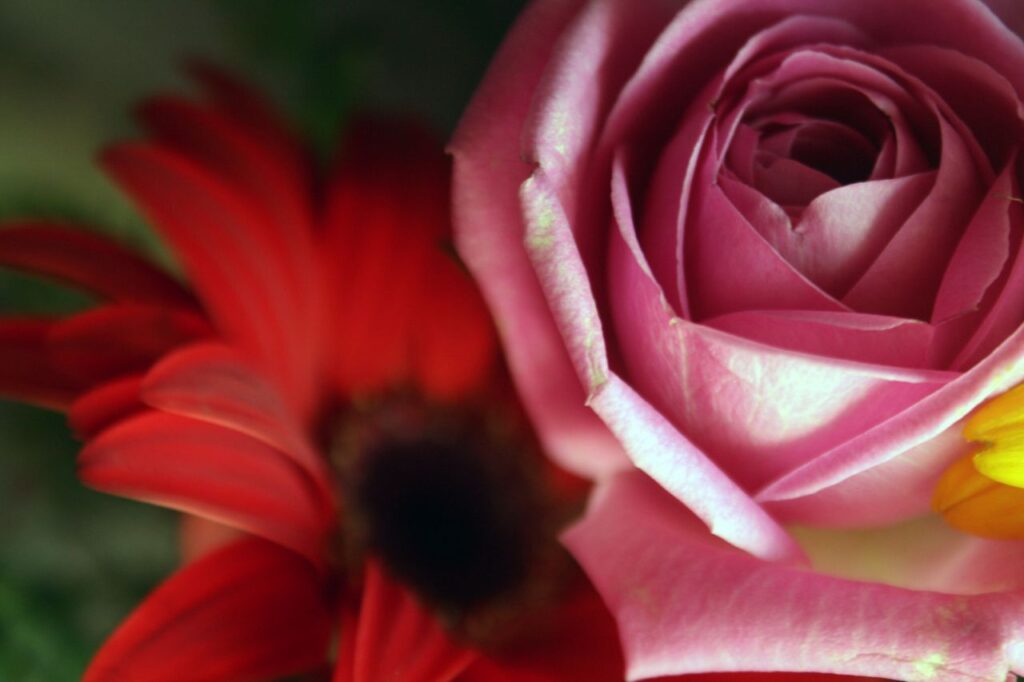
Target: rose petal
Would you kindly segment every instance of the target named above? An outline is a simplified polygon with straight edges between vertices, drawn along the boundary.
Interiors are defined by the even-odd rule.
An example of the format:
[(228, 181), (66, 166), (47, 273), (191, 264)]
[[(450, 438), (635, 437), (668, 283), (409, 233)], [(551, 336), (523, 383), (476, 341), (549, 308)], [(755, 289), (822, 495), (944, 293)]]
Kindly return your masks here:
[(724, 151), (740, 122), (749, 121), (760, 126), (779, 120), (793, 122), (809, 117), (813, 120), (834, 119), (853, 130), (879, 141), (891, 132), (895, 142), (895, 175), (900, 176), (920, 172), (927, 168), (927, 160), (920, 146), (930, 141), (920, 136), (929, 132), (927, 98), (928, 92), (894, 65), (877, 58), (868, 51), (841, 45), (818, 45), (767, 57), (754, 65), (764, 74), (748, 82), (726, 83), (724, 91), (728, 95), (721, 108), (725, 114), (720, 121), (719, 149)]
[[(609, 263), (613, 318), (631, 382), (648, 399), (743, 486), (758, 486), (787, 470), (817, 456), (912, 405), (954, 377), (952, 373), (901, 369), (826, 359), (758, 344), (674, 317), (666, 305), (635, 244), (629, 207), (621, 181), (612, 187), (620, 238), (613, 239)], [(585, 332), (577, 331), (577, 339), (585, 338)], [(792, 382), (792, 376), (801, 376), (801, 382)]]
[(526, 222), (526, 248), (564, 341), (580, 382), (589, 396), (608, 379), (608, 361), (601, 321), (586, 271), (563, 206), (559, 200), (555, 189), (543, 169), (538, 169), (522, 186), (521, 194)]
[[(871, 266), (842, 300), (851, 307), (863, 311), (931, 319), (931, 308), (945, 268), (967, 221), (976, 209), (983, 195), (980, 171), (973, 163), (967, 146), (949, 124), (940, 118), (942, 134), (942, 153), (934, 185), (930, 192)], [(919, 248), (922, 243), (928, 243), (928, 249)]]
[(702, 321), (706, 326), (776, 347), (833, 358), (897, 367), (920, 368), (927, 366), (929, 349), (934, 331), (931, 325), (915, 320), (846, 312), (769, 310), (736, 312)]
[(763, 559), (800, 563), (803, 559), (801, 552), (782, 528), (697, 447), (681, 434), (656, 410), (614, 374), (590, 400), (591, 405), (624, 444), (637, 467), (650, 473), (663, 486), (697, 515), (708, 527), (711, 533)]
[[(1009, 238), (1016, 251), (1006, 273), (1001, 291), (990, 293), (994, 299), (984, 318), (977, 325), (972, 336), (960, 349), (959, 353), (952, 363), (952, 367), (965, 368), (972, 367), (986, 357), (1024, 321), (1024, 312), (1018, 304), (1024, 295), (1024, 253), (1021, 249), (1020, 233), (1024, 222), (1024, 210), (1019, 202), (1012, 198), (1020, 196), (1020, 187), (1016, 177), (1010, 177), (1010, 199), (993, 196), (990, 203), (982, 208), (981, 213), (998, 212), (997, 226), (1009, 222)], [(1001, 206), (1002, 201), (1007, 201), (1005, 207)]]
[(763, 502), (766, 509), (782, 523), (795, 523), (821, 527), (868, 527), (894, 523), (930, 513), (936, 485), (946, 467), (969, 452), (971, 446), (964, 438), (959, 424), (955, 424), (936, 436), (865, 469), (851, 474), (838, 482), (802, 496), (783, 500)]
[(1024, 602), (1019, 593), (967, 597), (844, 580), (791, 567), (763, 562), (715, 540), (668, 496), (639, 474), (623, 474), (612, 481), (596, 498), (586, 517), (564, 535), (565, 541), (584, 566), (615, 614), (624, 640), (630, 681), (671, 674), (710, 671), (777, 669), (866, 675), (906, 680), (942, 679), (951, 682), (1004, 679), (1013, 662), (1009, 648), (1021, 645), (1024, 634)]
[[(637, 12), (631, 2), (620, 0), (597, 0), (588, 3), (562, 34), (539, 86), (539, 95), (523, 132), (524, 157), (543, 167), (547, 182), (562, 205), (573, 228), (577, 248), (588, 269), (596, 266), (603, 255), (607, 206), (602, 202), (578, 201), (579, 192), (605, 189), (599, 175), (589, 176), (589, 157), (603, 120), (622, 85), (639, 64), (647, 47), (678, 10), (676, 2), (650, 1), (644, 12)], [(603, 283), (595, 279), (591, 286), (602, 287)], [(597, 187), (587, 187), (594, 182), (600, 183)]]
[[(696, 512), (715, 533), (759, 556), (799, 559), (787, 536), (771, 519), (750, 503), (747, 495), (696, 447), (673, 427), (666, 419), (615, 374), (611, 374), (608, 380), (590, 399), (591, 404), (626, 446), (635, 464), (652, 475)], [(617, 222), (621, 227), (618, 240), (613, 236), (610, 274), (619, 287), (624, 283), (615, 280), (617, 263), (625, 257), (643, 273), (632, 284), (647, 284), (650, 303), (663, 315), (668, 314), (667, 307), (635, 239), (622, 173), (617, 173), (613, 189), (613, 202)]]
[(992, 166), (996, 168), (1004, 166), (1019, 145), (1023, 115), (1020, 96), (1001, 72), (989, 65), (962, 52), (935, 45), (901, 45), (878, 51), (879, 55), (899, 65), (938, 93), (944, 105), (949, 106), (971, 131), (987, 154)]
[(934, 438), (958, 421), (986, 398), (1006, 390), (1024, 379), (1024, 327), (1016, 331), (990, 355), (969, 371), (949, 382), (908, 409), (851, 438), (773, 482), (758, 493), (757, 498), (764, 502), (797, 498), (815, 493), (903, 454), (908, 450)]
[(1024, 13), (1020, 4), (1014, 0), (983, 0), (986, 5), (1005, 23), (1008, 27), (1019, 35), (1024, 35)]
[(839, 183), (824, 173), (792, 159), (774, 157), (763, 154), (758, 157), (754, 172), (754, 182), (757, 189), (766, 197), (780, 206), (804, 207), (816, 197), (839, 187)]
[(917, 590), (966, 595), (1016, 591), (1024, 589), (1024, 574), (1018, 569), (1024, 557), (1024, 543), (990, 540), (966, 534), (952, 528), (936, 513), (891, 526), (842, 531), (834, 529), (795, 528), (791, 530), (807, 553), (815, 570), (827, 574), (854, 580), (879, 583)]
[[(662, 152), (648, 194), (641, 240), (653, 271), (674, 308), (682, 317), (691, 318), (685, 287), (685, 264), (682, 257), (683, 229), (685, 225), (681, 212), (689, 203), (698, 154), (694, 153), (714, 114), (710, 105), (720, 96), (723, 78), (718, 77), (706, 85), (692, 101), (682, 118), (680, 128)], [(730, 77), (760, 53), (782, 50), (800, 43), (808, 32), (839, 43), (861, 44), (864, 37), (853, 27), (838, 19), (820, 17), (796, 16), (788, 18), (750, 38), (737, 53), (724, 77)], [(640, 82), (652, 59), (661, 59), (665, 56), (655, 47), (616, 105), (611, 116), (612, 121), (622, 119), (622, 107), (627, 107)]]
[[(1008, 278), (1015, 258), (1011, 258), (1011, 252), (1020, 252), (1020, 236), (1011, 228), (1023, 218), (1019, 207), (1011, 199), (1016, 184), (1012, 177), (1012, 162), (992, 184), (961, 237), (943, 276), (933, 309), (932, 318), (938, 330), (935, 356), (956, 367), (966, 367), (957, 359), (971, 352), (979, 340), (979, 326), (988, 317), (991, 325), (998, 318), (991, 318), (992, 307), (1000, 305), (1000, 299), (1007, 295), (1013, 296), (1013, 289), (1006, 291), (1006, 285), (1015, 283)], [(1019, 313), (1009, 329), (1002, 323), (1003, 339), (1020, 322)], [(973, 337), (978, 340), (967, 349), (964, 344)]]
[[(760, 0), (755, 14), (743, 6), (721, 1), (704, 2), (687, 6), (661, 34), (624, 90), (606, 126), (605, 143), (611, 149), (622, 144), (623, 139), (642, 128), (651, 128), (651, 136), (663, 136), (665, 126), (713, 73), (726, 65), (749, 36), (796, 16), (830, 18), (850, 25), (850, 33), (865, 36), (870, 43), (885, 45), (938, 44), (975, 56), (1006, 76), (1018, 91), (1024, 92), (1024, 43), (979, 3), (969, 0), (953, 0), (945, 4), (942, 12), (935, 12), (932, 0), (910, 0), (893, 4), (884, 0), (832, 0), (825, 4), (817, 0)], [(823, 35), (821, 26), (808, 21), (793, 36), (793, 44), (818, 42)], [(832, 35), (825, 35), (824, 42), (848, 42)]]
[(510, 367), (546, 451), (571, 470), (591, 477), (623, 466), (626, 461), (622, 449), (596, 417), (583, 404), (585, 394), (576, 381), (570, 361), (522, 247), (523, 228), (519, 212), (518, 186), (530, 175), (531, 167), (521, 161), (520, 131), (531, 107), (532, 94), (552, 53), (556, 39), (582, 4), (579, 0), (531, 4), (497, 54), (485, 80), (470, 105), (453, 140), (455, 225), (459, 251), (480, 283), (485, 297), (496, 316)]
[[(764, 196), (725, 177), (720, 178), (721, 186), (739, 211), (750, 218), (777, 251), (797, 270), (823, 290), (837, 297), (842, 296), (865, 271), (920, 203), (934, 183), (934, 173), (921, 173), (900, 178), (862, 182), (833, 189), (815, 197), (801, 213), (799, 220), (794, 226), (789, 217)], [(694, 286), (703, 285), (697, 279)]]
[[(705, 156), (700, 161), (686, 216), (686, 241), (684, 248), (687, 294), (691, 304), (691, 319), (698, 320), (737, 311), (753, 309), (799, 309), (840, 311), (847, 309), (784, 260), (768, 240), (753, 227), (751, 220), (763, 224), (770, 221), (789, 224), (789, 219), (776, 204), (765, 201), (759, 205), (768, 215), (744, 216), (726, 193), (725, 182), (719, 184), (714, 177), (716, 162), (705, 148)], [(729, 244), (728, 258), (721, 257), (721, 244)]]

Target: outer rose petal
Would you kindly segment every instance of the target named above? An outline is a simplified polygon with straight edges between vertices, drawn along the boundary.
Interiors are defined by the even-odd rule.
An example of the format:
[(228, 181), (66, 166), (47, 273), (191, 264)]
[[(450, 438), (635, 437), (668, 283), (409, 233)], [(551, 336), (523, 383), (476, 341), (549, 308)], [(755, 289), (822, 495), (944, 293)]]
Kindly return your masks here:
[(598, 494), (586, 518), (565, 535), (566, 542), (589, 573), (617, 617), (627, 654), (629, 680), (692, 672), (779, 669), (875, 676), (913, 682), (934, 679), (952, 682), (1002, 681), (1013, 666), (1021, 666), (1020, 648), (1024, 643), (1024, 598), (1018, 593), (998, 593), (969, 597), (907, 590), (878, 584), (855, 582), (757, 560), (708, 536), (688, 513), (639, 473), (619, 475)]
[(1018, 569), (1024, 561), (1024, 542), (1008, 542), (969, 535), (950, 526), (934, 513), (913, 520), (882, 527), (844, 530), (834, 529), (790, 528), (810, 557), (813, 567), (824, 573), (848, 579), (883, 583), (903, 588), (966, 595), (1024, 590), (1024, 573)]
[(592, 400), (593, 408), (609, 425), (626, 446), (637, 466), (656, 475), (663, 486), (696, 513), (714, 534), (756, 556), (769, 560), (803, 561), (802, 553), (785, 531), (756, 503), (696, 447), (676, 430), (670, 423), (617, 376), (613, 375)]
[(583, 404), (584, 396), (576, 381), (562, 342), (522, 247), (523, 230), (517, 189), (531, 172), (520, 156), (519, 135), (530, 108), (532, 93), (537, 86), (556, 38), (583, 2), (573, 0), (535, 3), (525, 12), (499, 52), (485, 82), (468, 109), (450, 148), (455, 159), (453, 200), (458, 209), (454, 216), (458, 249), (479, 282), (496, 318), (509, 361), (525, 403), (548, 451), (572, 471), (590, 476), (624, 467), (623, 451), (604, 426)]
[(316, 574), (310, 565), (293, 552), (259, 539), (238, 541), (183, 568), (151, 594), (118, 628), (94, 659), (84, 676), (84, 682), (207, 680), (260, 681), (309, 671), (326, 659), (330, 622)]

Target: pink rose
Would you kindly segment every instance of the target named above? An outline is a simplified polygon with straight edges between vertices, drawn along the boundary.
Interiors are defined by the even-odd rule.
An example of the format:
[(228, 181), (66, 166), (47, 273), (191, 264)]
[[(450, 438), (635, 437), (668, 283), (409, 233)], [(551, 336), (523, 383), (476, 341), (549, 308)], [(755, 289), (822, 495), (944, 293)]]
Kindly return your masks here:
[[(586, 517), (565, 539), (616, 613), (632, 679), (714, 670), (822, 671), (917, 680), (1002, 680), (1011, 668), (1024, 671), (1024, 542), (991, 541), (951, 529), (929, 507), (941, 472), (970, 450), (960, 432), (964, 416), (985, 400), (1024, 380), (1024, 207), (1020, 198), (1024, 44), (1009, 27), (1024, 27), (1024, 7), (1008, 0), (987, 6), (976, 0), (536, 0), (508, 37), (455, 136), (455, 205), (460, 247), (499, 321), (511, 367), (547, 446), (566, 466), (608, 481)], [(630, 462), (643, 472), (609, 476)]]

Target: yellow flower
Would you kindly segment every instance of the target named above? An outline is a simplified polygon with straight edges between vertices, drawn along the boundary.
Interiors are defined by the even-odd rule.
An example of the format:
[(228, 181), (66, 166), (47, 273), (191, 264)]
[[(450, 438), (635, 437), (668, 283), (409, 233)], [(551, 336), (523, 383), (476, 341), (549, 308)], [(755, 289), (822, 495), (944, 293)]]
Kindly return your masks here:
[(945, 471), (935, 490), (932, 506), (951, 525), (970, 534), (999, 539), (1024, 539), (1024, 384), (986, 403), (971, 416), (964, 429), (964, 438), (979, 445), (980, 449), (956, 462)]

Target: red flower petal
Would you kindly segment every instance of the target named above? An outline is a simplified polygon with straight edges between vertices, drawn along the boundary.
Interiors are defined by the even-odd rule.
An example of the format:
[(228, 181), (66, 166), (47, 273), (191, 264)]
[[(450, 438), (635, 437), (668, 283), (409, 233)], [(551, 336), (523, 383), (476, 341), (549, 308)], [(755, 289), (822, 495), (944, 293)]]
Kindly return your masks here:
[(86, 439), (98, 433), (115, 422), (146, 409), (140, 400), (141, 375), (135, 374), (119, 378), (97, 386), (79, 397), (72, 403), (68, 412), (68, 421), (75, 433), (82, 439)]
[(196, 314), (184, 310), (123, 302), (89, 310), (54, 324), (47, 340), (50, 352), (50, 361), (57, 370), (89, 386), (126, 374), (143, 371), (169, 350), (208, 335), (210, 331), (207, 322)]
[[(140, 118), (156, 138), (224, 182), (245, 203), (266, 218), (252, 223), (253, 232), (247, 236), (259, 251), (279, 255), (275, 285), (285, 291), (295, 326), (289, 329), (293, 345), (300, 340), (308, 348), (314, 332), (314, 315), (319, 313), (313, 260), (313, 210), (311, 204), (312, 191), (308, 181), (287, 172), (265, 137), (259, 137), (223, 112), (173, 97), (148, 99), (139, 109)], [(310, 350), (295, 357), (306, 362), (292, 370), (296, 375), (311, 378), (318, 354)], [(304, 393), (312, 389), (306, 385)]]
[(548, 621), (538, 623), (536, 627), (516, 641), (515, 649), (478, 661), (457, 682), (619, 682), (623, 681), (625, 667), (615, 624), (607, 608), (593, 589), (588, 585), (551, 610)]
[(189, 563), (217, 549), (243, 538), (253, 537), (238, 529), (215, 522), (203, 517), (196, 516), (189, 514), (182, 514), (179, 523), (179, 554), (183, 563)]
[(209, 518), (278, 542), (305, 555), (314, 561), (321, 561), (325, 533), (334, 519), (326, 515), (318, 493), (306, 473), (285, 454), (247, 435), (209, 423), (160, 412), (147, 412), (116, 424), (88, 443), (79, 456), (79, 474), (82, 481), (100, 490), (158, 504)]
[(45, 342), (56, 322), (50, 319), (10, 317), (0, 319), (0, 393), (21, 400), (57, 409), (65, 409), (81, 388), (81, 383), (61, 373), (53, 365)]
[(258, 236), (267, 234), (267, 218), (244, 201), (221, 179), (176, 152), (155, 145), (123, 144), (108, 150), (103, 158), (104, 165), (139, 203), (182, 260), (210, 313), (231, 341), (255, 354), (285, 387), (295, 388), (309, 378), (295, 375), (296, 368), (304, 366), (306, 350), (294, 337), (294, 329), (301, 329), (296, 316), (296, 304), (281, 285), (287, 278), (288, 264)]
[(496, 336), (488, 311), (468, 275), (460, 269), (454, 260), (439, 252), (432, 257), (427, 280), (429, 287), (422, 288), (422, 298), (415, 330), (414, 369), (418, 384), (426, 395), (439, 400), (454, 400), (479, 387), (489, 379), (497, 357)]
[(245, 539), (210, 554), (184, 568), (155, 590), (119, 627), (94, 658), (84, 676), (84, 682), (123, 682), (127, 680), (170, 682), (181, 680), (229, 680), (236, 682), (269, 680), (310, 670), (325, 660), (331, 624), (314, 569), (297, 555), (274, 544), (256, 539)]
[(351, 128), (328, 192), (322, 246), (325, 296), (331, 313), (327, 320), (331, 354), (340, 391), (348, 393), (371, 390), (411, 379), (414, 329), (419, 319), (418, 309), (425, 297), (434, 295), (429, 265), (449, 230), (447, 207), (447, 163), (438, 144), (422, 131), (407, 124), (360, 121)]
[(233, 120), (236, 125), (245, 130), (254, 139), (260, 140), (261, 146), (274, 157), (274, 164), (297, 185), (308, 186), (310, 164), (304, 149), (291, 133), (287, 124), (266, 99), (258, 92), (226, 72), (211, 64), (200, 61), (194, 61), (188, 65), (189, 75), (199, 83), (213, 105), (223, 114)]
[(146, 404), (164, 411), (227, 427), (260, 440), (287, 455), (308, 474), (318, 487), (328, 508), (333, 507), (333, 494), (324, 460), (308, 440), (299, 417), (291, 412), (276, 389), (235, 350), (223, 344), (208, 342), (186, 347), (164, 358), (147, 373), (142, 389), (142, 399)]
[(442, 629), (436, 618), (422, 607), (411, 593), (389, 579), (375, 562), (368, 562), (362, 601), (353, 637), (343, 634), (342, 646), (349, 645), (352, 649), (340, 652), (333, 682), (448, 682), (456, 678), (478, 655), (475, 651), (463, 648), (452, 641)]
[(261, 207), (273, 220), (268, 235), (286, 250), (296, 243), (308, 246), (312, 223), (311, 188), (309, 183), (293, 176), (280, 166), (274, 150), (268, 146), (266, 138), (257, 136), (224, 113), (174, 96), (150, 98), (139, 107), (138, 114), (141, 121), (156, 139), (222, 178), (254, 204)]
[(190, 293), (174, 279), (151, 263), (107, 238), (77, 228), (43, 221), (20, 221), (0, 226), (0, 265), (11, 267), (61, 280), (81, 287), (109, 300), (189, 307), (195, 307), (195, 302)]

